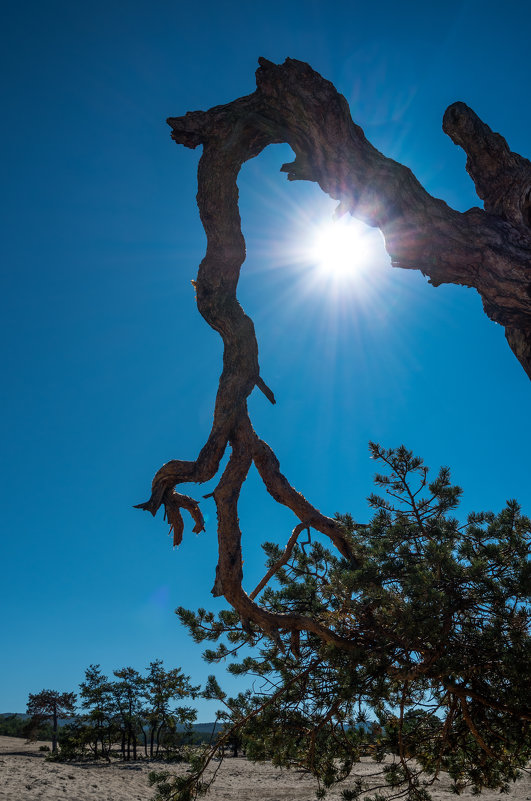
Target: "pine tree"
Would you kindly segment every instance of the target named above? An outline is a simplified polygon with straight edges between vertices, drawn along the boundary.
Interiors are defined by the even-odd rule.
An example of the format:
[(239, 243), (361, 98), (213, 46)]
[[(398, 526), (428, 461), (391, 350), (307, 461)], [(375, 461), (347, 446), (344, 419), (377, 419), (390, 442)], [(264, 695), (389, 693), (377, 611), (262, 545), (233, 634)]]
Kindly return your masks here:
[(33, 730), (44, 721), (48, 720), (52, 722), (52, 753), (57, 752), (57, 739), (58, 721), (61, 716), (66, 716), (73, 715), (75, 712), (76, 694), (72, 693), (60, 693), (54, 690), (43, 690), (39, 693), (35, 694), (30, 693), (27, 705), (27, 714), (31, 716), (31, 726)]
[[(375, 513), (368, 525), (357, 524), (348, 514), (336, 516), (359, 558), (356, 563), (330, 552), (319, 540), (296, 543), (284, 552), (271, 542), (264, 546), (269, 565), (260, 605), (272, 612), (309, 617), (341, 636), (341, 647), (325, 642), (312, 631), (267, 633), (228, 610), (220, 613), (177, 611), (196, 641), (222, 641), (205, 655), (214, 664), (251, 645), (250, 653), (229, 668), (234, 675), (250, 675), (259, 679), (259, 689), (228, 700), (212, 677), (205, 693), (225, 704), (227, 719), (243, 738), (251, 759), (271, 759), (279, 766), (295, 765), (317, 777), (321, 794), (335, 782), (346, 780), (358, 759), (369, 753), (379, 763), (387, 755), (375, 793), (386, 787), (392, 797), (429, 798), (428, 789), (442, 770), (448, 772), (458, 793), (463, 787), (506, 789), (531, 757), (531, 664), (530, 609), (531, 565), (529, 560), (531, 523), (512, 499), (501, 512), (472, 514), (461, 524), (454, 516), (462, 490), (451, 484), (449, 468), (442, 468), (432, 482), (422, 461), (403, 447), (389, 451), (371, 443), (371, 455), (387, 468), (374, 479), (385, 497), (374, 494), (368, 500)], [(190, 779), (168, 786), (165, 798), (186, 799), (199, 789), (206, 758)], [(367, 789), (356, 781), (343, 795), (352, 800)]]
[(196, 716), (196, 710), (189, 707), (181, 706), (176, 707), (175, 702), (188, 696), (195, 697), (200, 687), (191, 685), (189, 677), (183, 674), (180, 668), (165, 670), (162, 660), (154, 660), (149, 665), (144, 682), (144, 696), (146, 700), (146, 718), (149, 728), (149, 754), (151, 758), (158, 757), (161, 745), (162, 735), (175, 735), (177, 724), (187, 725), (193, 722)]
[(110, 686), (121, 724), (122, 740), (122, 756), (128, 760), (131, 758), (131, 747), (133, 752), (133, 760), (137, 759), (137, 733), (142, 730), (144, 710), (142, 705), (145, 682), (138, 671), (130, 667), (126, 667), (114, 671), (114, 676), (120, 681), (112, 682)]
[(101, 755), (108, 757), (116, 732), (116, 707), (112, 692), (112, 687), (107, 677), (102, 673), (99, 665), (90, 665), (85, 672), (85, 681), (80, 684), (81, 705), (87, 712), (88, 724), (85, 729), (90, 728), (92, 746), (95, 759), (99, 756), (98, 745), (101, 744)]

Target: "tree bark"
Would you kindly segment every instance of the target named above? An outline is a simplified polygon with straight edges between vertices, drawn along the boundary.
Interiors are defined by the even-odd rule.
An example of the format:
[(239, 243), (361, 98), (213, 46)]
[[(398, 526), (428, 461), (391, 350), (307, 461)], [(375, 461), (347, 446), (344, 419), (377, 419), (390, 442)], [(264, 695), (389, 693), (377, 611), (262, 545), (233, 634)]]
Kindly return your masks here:
[(247, 398), (256, 385), (273, 404), (275, 396), (260, 374), (257, 343), (253, 324), (236, 299), (236, 291), (245, 252), (238, 205), (237, 177), (243, 162), (258, 155), (269, 144), (287, 142), (294, 151), (296, 160), (281, 167), (290, 180), (312, 180), (339, 203), (336, 215), (348, 213), (381, 230), (393, 266), (422, 271), (433, 285), (452, 282), (477, 289), (488, 317), (505, 327), (507, 342), (531, 378), (531, 162), (510, 151), (503, 137), (493, 132), (463, 103), (454, 103), (444, 114), (443, 129), (467, 154), (467, 169), (485, 206), (460, 213), (427, 193), (408, 168), (384, 156), (369, 143), (360, 127), (352, 121), (346, 99), (307, 64), (290, 59), (280, 66), (259, 58), (256, 92), (228, 104), (168, 119), (174, 141), (190, 148), (204, 146), (198, 169), (198, 207), (207, 238), (207, 249), (195, 282), (198, 308), (205, 321), (221, 335), (224, 345), (223, 370), (220, 378), (211, 433), (195, 461), (173, 460), (162, 466), (153, 479), (151, 499), (138, 507), (155, 514), (163, 504), (176, 544), (181, 541), (184, 523), (179, 509), (186, 508), (195, 520), (194, 532), (204, 529), (198, 502), (173, 490), (179, 482), (202, 483), (214, 477), (228, 444), (233, 451), (213, 496), (217, 505), (219, 556), (213, 595), (225, 595), (247, 626), (250, 620), (274, 637), (277, 630), (312, 631), (325, 641), (353, 651), (361, 644), (341, 637), (318, 621), (296, 614), (273, 614), (242, 590), (241, 536), (237, 510), (238, 496), (253, 461), (271, 497), (291, 509), (304, 527), (311, 527), (328, 536), (344, 557), (356, 563), (358, 557), (340, 525), (317, 510), (286, 479), (272, 450), (253, 430), (247, 411)]

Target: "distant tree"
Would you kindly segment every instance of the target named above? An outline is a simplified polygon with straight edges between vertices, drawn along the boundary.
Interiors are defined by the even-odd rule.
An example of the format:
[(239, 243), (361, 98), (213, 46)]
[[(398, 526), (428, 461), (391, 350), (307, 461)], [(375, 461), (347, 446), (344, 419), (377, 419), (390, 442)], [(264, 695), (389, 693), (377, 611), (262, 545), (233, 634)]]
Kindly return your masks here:
[(91, 750), (94, 755), (94, 726), (87, 715), (81, 715), (74, 718), (61, 727), (58, 733), (58, 741), (59, 749), (56, 757), (57, 761), (64, 761), (84, 759)]
[[(506, 789), (531, 758), (531, 606), (530, 522), (513, 500), (499, 513), (470, 514), (463, 524), (453, 516), (462, 491), (451, 484), (449, 470), (443, 467), (432, 482), (422, 461), (404, 448), (386, 450), (371, 444), (371, 456), (384, 464), (387, 471), (374, 479), (386, 496), (371, 495), (369, 501), (376, 513), (368, 525), (357, 524), (348, 514), (336, 518), (360, 559), (356, 562), (337, 556), (314, 539), (299, 543), (295, 536), (285, 551), (270, 543), (265, 545), (269, 569), (260, 585), (261, 605), (276, 616), (285, 615), (290, 624), (297, 620), (314, 620), (316, 630), (265, 632), (231, 610), (220, 613), (177, 611), (197, 641), (222, 641), (205, 655), (212, 662), (224, 661), (243, 646), (255, 649), (229, 668), (234, 675), (251, 675), (258, 690), (228, 699), (212, 677), (205, 692), (225, 705), (227, 720), (241, 736), (250, 759), (272, 759), (278, 766), (296, 765), (317, 777), (322, 791), (347, 777), (362, 754), (370, 754), (380, 763), (385, 754), (394, 754), (393, 765), (383, 765), (380, 789), (418, 801), (428, 798), (428, 789), (442, 770), (448, 772), (458, 793), (463, 787)], [(185, 799), (197, 791), (209, 753), (192, 777), (169, 784), (165, 798)], [(351, 799), (368, 790), (358, 783), (344, 796)], [(321, 627), (334, 633), (336, 642), (319, 637)]]
[(27, 714), (31, 716), (31, 720), (36, 726), (43, 721), (49, 720), (52, 724), (52, 753), (57, 752), (57, 737), (58, 721), (60, 717), (66, 717), (75, 714), (76, 695), (73, 693), (62, 693), (52, 690), (43, 690), (39, 693), (33, 694), (30, 693), (27, 705)]
[(238, 757), (240, 751), (244, 750), (244, 743), (242, 735), (238, 728), (229, 725), (221, 731), (221, 735), (224, 739), (224, 743), (223, 748), (227, 748), (231, 751), (234, 758)]
[(84, 724), (86, 734), (89, 727), (91, 732), (91, 741), (94, 757), (97, 758), (99, 754), (108, 758), (118, 725), (116, 719), (116, 707), (111, 684), (107, 677), (102, 673), (99, 665), (90, 665), (85, 672), (85, 681), (80, 684), (81, 707), (87, 711), (87, 718)]
[[(175, 702), (187, 697), (195, 697), (200, 688), (190, 684), (190, 677), (184, 675), (179, 667), (165, 671), (162, 660), (154, 660), (149, 665), (144, 681), (144, 696), (146, 701), (145, 714), (149, 732), (149, 754), (151, 758), (158, 756), (164, 737), (172, 739), (175, 745), (176, 728), (180, 724), (186, 726), (192, 723), (196, 717), (196, 710), (185, 706), (175, 706)], [(145, 746), (147, 756), (147, 736)]]
[(132, 749), (132, 757), (135, 761), (137, 757), (137, 734), (142, 731), (144, 714), (143, 699), (145, 688), (145, 682), (140, 673), (131, 667), (126, 667), (114, 671), (114, 676), (119, 680), (111, 683), (111, 690), (121, 723), (122, 735), (122, 754), (128, 761), (131, 757), (131, 747)]

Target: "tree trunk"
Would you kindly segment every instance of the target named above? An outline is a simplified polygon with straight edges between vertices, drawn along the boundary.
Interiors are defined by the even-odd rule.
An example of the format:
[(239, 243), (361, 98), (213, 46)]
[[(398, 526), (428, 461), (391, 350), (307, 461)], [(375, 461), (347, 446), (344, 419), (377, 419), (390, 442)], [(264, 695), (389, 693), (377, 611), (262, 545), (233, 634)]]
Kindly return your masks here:
[(58, 726), (57, 711), (57, 706), (55, 703), (53, 706), (53, 719), (52, 742), (52, 753), (56, 753), (57, 749), (57, 730)]
[(156, 757), (160, 756), (159, 755), (160, 743), (160, 737), (165, 721), (163, 720), (160, 724), (157, 729), (156, 738)]

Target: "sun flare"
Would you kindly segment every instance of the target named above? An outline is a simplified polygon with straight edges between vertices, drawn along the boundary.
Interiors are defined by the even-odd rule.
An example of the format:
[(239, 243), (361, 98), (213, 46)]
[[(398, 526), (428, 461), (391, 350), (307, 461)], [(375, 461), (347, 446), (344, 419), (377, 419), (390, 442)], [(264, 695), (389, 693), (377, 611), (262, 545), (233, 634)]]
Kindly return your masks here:
[(370, 261), (371, 247), (367, 233), (367, 227), (352, 219), (324, 223), (316, 232), (314, 240), (310, 247), (310, 256), (322, 277), (326, 277), (338, 282), (356, 281)]

